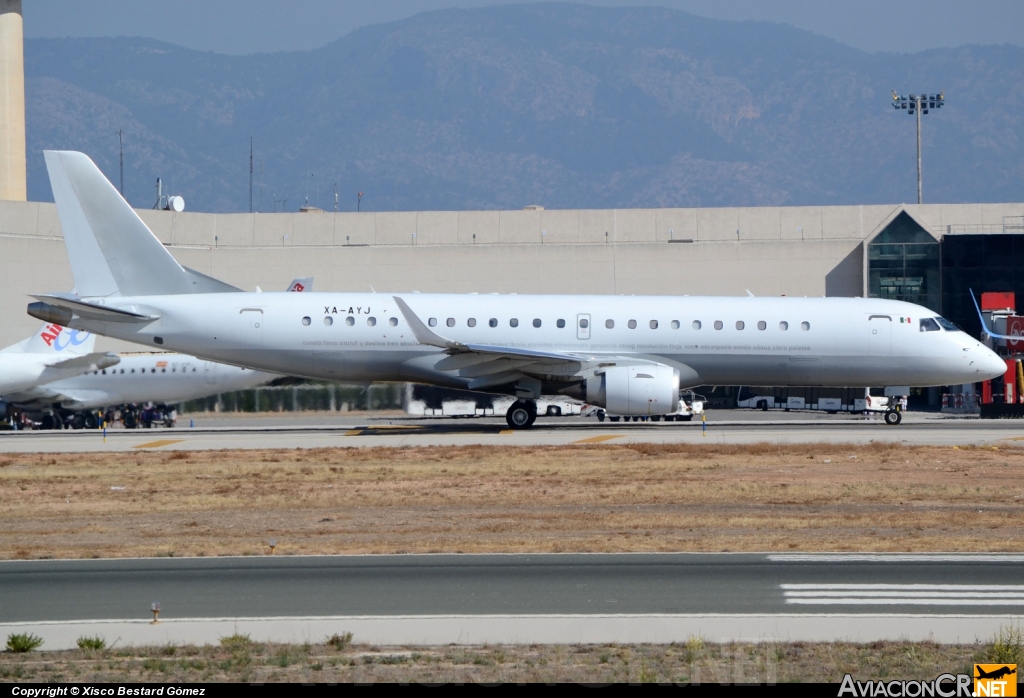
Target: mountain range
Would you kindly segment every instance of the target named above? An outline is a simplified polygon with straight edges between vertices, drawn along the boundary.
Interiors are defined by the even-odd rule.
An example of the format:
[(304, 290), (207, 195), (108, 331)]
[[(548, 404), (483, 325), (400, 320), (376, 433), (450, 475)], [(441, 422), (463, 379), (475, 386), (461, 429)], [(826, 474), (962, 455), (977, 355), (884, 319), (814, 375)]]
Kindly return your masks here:
[(134, 206), (154, 204), (155, 180), (162, 177), (165, 193), (182, 194), (190, 210), (233, 212), (250, 210), (250, 137), (253, 145), (254, 210), (295, 210), (305, 202), (331, 210), (336, 186), (341, 209), (381, 210), (493, 209), (538, 204), (550, 208), (868, 204), (916, 201), (915, 119), (891, 107), (891, 92), (945, 91), (947, 106), (923, 116), (925, 202), (1024, 201), (1024, 49), (1012, 46), (971, 46), (900, 54), (899, 28), (893, 28), (893, 53), (870, 54), (783, 24), (713, 20), (667, 9), (537, 4), (442, 10), (355, 31), (329, 44), (305, 51), (226, 56), (139, 38), (30, 39), (25, 41), (30, 200), (52, 200), (41, 151), (50, 147), (84, 150), (119, 185), (119, 130), (123, 144), (125, 195)]

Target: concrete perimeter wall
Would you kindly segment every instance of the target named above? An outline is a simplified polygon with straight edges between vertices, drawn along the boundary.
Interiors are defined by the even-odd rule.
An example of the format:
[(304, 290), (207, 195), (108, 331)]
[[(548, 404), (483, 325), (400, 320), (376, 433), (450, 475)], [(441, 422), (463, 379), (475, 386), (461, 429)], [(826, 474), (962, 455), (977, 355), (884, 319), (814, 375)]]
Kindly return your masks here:
[[(558, 210), (350, 213), (231, 214), (175, 213), (140, 209), (140, 216), (181, 263), (246, 289), (282, 290), (294, 276), (315, 276), (315, 290), (456, 292), (589, 293), (680, 295), (743, 295), (747, 289), (756, 295), (856, 296), (864, 294), (863, 245), (903, 208), (940, 238), (948, 226), (1002, 227), (1004, 216), (1021, 216), (1024, 204), (958, 205), (595, 210)], [(70, 290), (73, 283), (54, 204), (0, 201), (0, 348), (26, 337), (40, 324), (24, 312), (30, 293)], [(100, 348), (123, 348), (101, 339)]]

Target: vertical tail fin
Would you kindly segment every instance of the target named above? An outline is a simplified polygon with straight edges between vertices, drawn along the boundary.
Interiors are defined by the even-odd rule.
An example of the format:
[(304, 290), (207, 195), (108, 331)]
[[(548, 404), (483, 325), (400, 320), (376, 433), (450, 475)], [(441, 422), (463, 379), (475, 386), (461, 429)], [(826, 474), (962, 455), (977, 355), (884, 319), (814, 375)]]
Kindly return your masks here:
[(299, 277), (294, 279), (286, 290), (288, 292), (311, 292), (313, 288), (313, 283), (314, 277)]
[(5, 349), (1, 353), (18, 353), (51, 354), (65, 356), (77, 356), (91, 353), (94, 349), (96, 338), (92, 333), (64, 327), (55, 323), (45, 323), (30, 337)]
[(131, 296), (236, 291), (234, 287), (183, 268), (169, 253), (92, 161), (83, 153), (71, 151), (45, 151), (44, 155), (78, 293), (83, 296)]

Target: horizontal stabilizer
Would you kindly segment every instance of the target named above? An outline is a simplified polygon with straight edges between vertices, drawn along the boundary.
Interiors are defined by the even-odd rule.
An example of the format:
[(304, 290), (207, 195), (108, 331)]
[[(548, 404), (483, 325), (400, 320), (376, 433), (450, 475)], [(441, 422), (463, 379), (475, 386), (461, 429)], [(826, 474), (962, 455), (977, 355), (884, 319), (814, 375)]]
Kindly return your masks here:
[(100, 305), (61, 295), (34, 295), (41, 302), (29, 304), (27, 311), (29, 315), (51, 322), (57, 322), (62, 325), (68, 325), (74, 316), (85, 319), (103, 322), (134, 323), (149, 323), (160, 317), (152, 315)]

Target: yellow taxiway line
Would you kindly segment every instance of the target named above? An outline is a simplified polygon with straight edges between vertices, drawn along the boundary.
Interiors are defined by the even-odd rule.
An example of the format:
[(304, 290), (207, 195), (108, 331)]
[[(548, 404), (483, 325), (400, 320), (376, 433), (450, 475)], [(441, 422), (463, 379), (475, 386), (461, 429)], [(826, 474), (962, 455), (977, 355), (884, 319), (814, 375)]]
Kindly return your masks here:
[(591, 444), (600, 443), (620, 438), (620, 435), (599, 435), (572, 442), (575, 444)]
[(173, 444), (182, 442), (184, 439), (164, 439), (145, 443), (134, 446), (133, 448), (139, 449), (152, 448), (157, 448)]

